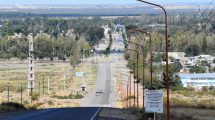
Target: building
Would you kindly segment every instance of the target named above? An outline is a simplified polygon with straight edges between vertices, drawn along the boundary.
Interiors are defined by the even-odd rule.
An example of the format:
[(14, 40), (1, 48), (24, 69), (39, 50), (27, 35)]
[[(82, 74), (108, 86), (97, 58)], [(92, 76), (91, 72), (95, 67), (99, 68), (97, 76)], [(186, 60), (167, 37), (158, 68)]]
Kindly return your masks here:
[(215, 59), (215, 57), (214, 57), (210, 55), (199, 55), (198, 57), (197, 55), (199, 62), (204, 61), (206, 61), (210, 64), (212, 64), (214, 59)]
[(168, 52), (168, 56), (171, 57), (173, 57), (175, 59), (180, 59), (184, 58), (185, 54), (184, 52)]
[(184, 87), (190, 87), (201, 88), (205, 86), (206, 87), (215, 86), (215, 73), (196, 73), (194, 74), (178, 74)]

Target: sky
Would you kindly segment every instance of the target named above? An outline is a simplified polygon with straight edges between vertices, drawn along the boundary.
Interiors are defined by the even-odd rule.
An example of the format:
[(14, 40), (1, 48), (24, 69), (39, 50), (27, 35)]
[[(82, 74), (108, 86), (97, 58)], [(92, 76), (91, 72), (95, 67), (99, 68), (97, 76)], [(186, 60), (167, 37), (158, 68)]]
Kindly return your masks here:
[[(76, 5), (113, 5), (130, 4), (136, 4), (141, 3), (134, 0), (0, 0), (0, 5), (15, 5), (20, 4), (25, 5), (46, 4), (63, 5), (63, 4)], [(205, 2), (209, 2), (213, 0), (147, 0), (156, 3), (187, 3), (194, 2), (196, 3), (204, 1)]]

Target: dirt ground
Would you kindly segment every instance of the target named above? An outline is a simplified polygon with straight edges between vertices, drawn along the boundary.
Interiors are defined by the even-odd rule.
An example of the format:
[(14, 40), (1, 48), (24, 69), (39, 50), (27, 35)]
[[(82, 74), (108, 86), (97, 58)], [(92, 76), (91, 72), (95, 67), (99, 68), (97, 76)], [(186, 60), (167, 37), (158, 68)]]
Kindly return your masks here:
[(215, 110), (213, 109), (209, 109), (193, 108), (171, 108), (171, 116), (172, 120), (215, 120)]
[(110, 108), (102, 108), (102, 109), (99, 115), (98, 116), (97, 120), (138, 120), (138, 119), (137, 115), (132, 112), (132, 111), (128, 109), (124, 109)]

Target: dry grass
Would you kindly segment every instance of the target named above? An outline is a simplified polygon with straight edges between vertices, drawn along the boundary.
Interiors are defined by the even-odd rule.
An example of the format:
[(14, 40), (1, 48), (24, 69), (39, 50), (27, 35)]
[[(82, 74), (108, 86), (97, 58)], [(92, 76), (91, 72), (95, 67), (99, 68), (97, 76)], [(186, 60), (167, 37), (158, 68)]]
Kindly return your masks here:
[[(10, 85), (10, 101), (16, 102), (20, 103), (20, 101), (21, 82), (23, 85), (23, 98), (24, 104), (30, 107), (35, 108), (40, 107), (38, 108), (55, 107), (66, 107), (64, 106), (76, 107), (80, 105), (72, 100), (60, 100), (56, 98), (52, 98), (50, 97), (54, 95), (61, 96), (68, 95), (72, 93), (75, 94), (80, 91), (80, 85), (82, 84), (86, 84), (87, 86), (87, 90), (92, 90), (95, 86), (95, 82), (97, 74), (97, 69), (94, 64), (92, 70), (92, 64), (89, 62), (85, 62), (84, 64), (76, 68), (76, 70), (72, 70), (70, 67), (69, 63), (54, 63), (50, 65), (48, 64), (40, 64), (36, 65), (35, 70), (35, 88), (34, 92), (39, 94), (38, 99), (39, 100), (36, 99), (32, 102), (28, 94), (27, 85), (27, 71), (25, 67), (25, 69), (20, 67), (14, 68), (16, 69), (2, 68), (0, 70), (0, 103), (6, 101), (7, 101), (7, 88), (6, 86)], [(78, 78), (74, 76), (76, 71), (84, 71), (86, 74), (86, 76), (82, 78)], [(50, 91), (48, 94), (48, 77), (50, 81)], [(65, 73), (67, 73), (67, 80), (65, 81), (64, 77)], [(64, 86), (64, 80), (66, 84), (65, 89)], [(43, 92), (43, 84), (44, 83), (44, 95)], [(39, 82), (40, 84), (40, 90), (39, 87)], [(43, 78), (44, 78), (44, 82), (43, 82)], [(83, 93), (83, 95), (85, 94), (87, 93)]]

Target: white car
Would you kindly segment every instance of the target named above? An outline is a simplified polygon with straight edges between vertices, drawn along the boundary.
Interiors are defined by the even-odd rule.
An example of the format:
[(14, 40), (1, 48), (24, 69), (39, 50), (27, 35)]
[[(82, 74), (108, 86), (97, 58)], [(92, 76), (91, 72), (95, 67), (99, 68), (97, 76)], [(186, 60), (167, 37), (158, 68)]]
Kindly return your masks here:
[(96, 91), (96, 94), (94, 95), (99, 96), (101, 94), (103, 94), (103, 91), (101, 90)]

